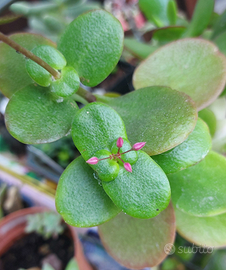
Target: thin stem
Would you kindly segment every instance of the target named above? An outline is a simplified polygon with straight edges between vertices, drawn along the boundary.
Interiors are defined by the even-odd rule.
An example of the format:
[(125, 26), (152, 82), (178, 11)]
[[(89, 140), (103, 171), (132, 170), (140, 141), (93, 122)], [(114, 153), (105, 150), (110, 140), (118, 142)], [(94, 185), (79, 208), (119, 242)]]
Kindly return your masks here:
[(110, 156), (105, 158), (99, 159), (99, 161), (109, 159), (110, 157)]
[(131, 148), (131, 149), (120, 154), (122, 155), (129, 152), (133, 150), (133, 148)]
[(89, 102), (89, 103), (94, 102), (96, 101), (96, 97), (91, 93), (87, 91), (80, 86), (77, 92), (75, 93), (82, 97)]
[(32, 60), (45, 69), (56, 79), (59, 79), (61, 76), (59, 72), (53, 68), (40, 58), (34, 54), (18, 44), (2, 33), (0, 31), (0, 40), (8, 45), (28, 58)]
[(125, 162), (119, 157), (117, 158), (123, 162), (124, 165)]

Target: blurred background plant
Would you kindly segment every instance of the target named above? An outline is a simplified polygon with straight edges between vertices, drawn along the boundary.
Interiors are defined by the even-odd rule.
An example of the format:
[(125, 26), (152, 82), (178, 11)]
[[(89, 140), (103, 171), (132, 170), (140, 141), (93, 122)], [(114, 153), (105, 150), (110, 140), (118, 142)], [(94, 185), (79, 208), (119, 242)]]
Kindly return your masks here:
[(27, 218), (27, 225), (25, 229), (26, 234), (27, 233), (36, 232), (37, 234), (42, 235), (44, 239), (47, 239), (51, 237), (56, 238), (57, 238), (59, 234), (63, 233), (65, 226), (63, 225), (61, 216), (58, 213), (54, 212), (43, 212), (33, 215), (29, 215)]
[(54, 0), (50, 1), (46, 1), (30, 3), (25, 1), (13, 4), (10, 8), (14, 13), (20, 15), (28, 17), (28, 26), (30, 30), (34, 33), (39, 33), (49, 38), (55, 42), (61, 34), (69, 23), (79, 15), (84, 12), (101, 7), (100, 3), (92, 2), (87, 2), (87, 0)]

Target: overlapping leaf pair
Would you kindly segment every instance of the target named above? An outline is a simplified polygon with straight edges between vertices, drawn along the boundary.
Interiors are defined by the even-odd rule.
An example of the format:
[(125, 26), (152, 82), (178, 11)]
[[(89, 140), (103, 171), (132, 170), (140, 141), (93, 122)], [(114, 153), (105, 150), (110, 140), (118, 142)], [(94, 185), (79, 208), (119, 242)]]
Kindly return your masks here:
[[(77, 17), (67, 28), (61, 37), (56, 51), (54, 44), (46, 39), (37, 35), (29, 34), (16, 34), (11, 36), (11, 39), (32, 52), (43, 60), (58, 72), (60, 72), (60, 78), (53, 79), (49, 72), (28, 58), (27, 61), (22, 54), (17, 54), (14, 50), (4, 43), (0, 43), (0, 52), (1, 56), (0, 65), (1, 72), (0, 85), (2, 91), (10, 100), (6, 110), (5, 119), (8, 130), (15, 138), (24, 143), (33, 144), (51, 142), (61, 138), (67, 134), (70, 130), (73, 117), (78, 108), (72, 95), (77, 91), (81, 80), (85, 85), (94, 86), (98, 84), (106, 78), (116, 65), (120, 57), (123, 46), (123, 32), (120, 22), (110, 14), (102, 10), (96, 10)], [(102, 51), (102, 44), (109, 44), (110, 50)]]
[[(170, 188), (168, 180), (165, 174), (159, 166), (144, 152), (140, 150), (145, 143), (135, 144), (132, 148), (128, 140), (124, 124), (120, 116), (111, 108), (107, 105), (96, 102), (88, 105), (76, 113), (72, 126), (72, 137), (75, 144), (85, 161), (78, 158), (66, 169), (62, 176), (57, 189), (56, 202), (57, 208), (67, 222), (75, 226), (84, 227), (98, 225), (106, 221), (115, 216), (118, 212), (123, 211), (129, 215), (139, 218), (147, 219), (157, 215), (168, 206), (170, 198)], [(119, 158), (119, 163), (108, 157), (111, 155), (116, 156), (121, 155), (122, 159), (131, 164), (132, 174), (130, 169), (126, 170), (125, 165)], [(81, 178), (76, 175), (81, 165), (86, 171), (86, 178)], [(72, 196), (75, 192), (81, 196)], [(90, 204), (92, 199), (95, 203)], [(95, 218), (92, 216), (95, 212)], [(122, 137), (124, 142), (122, 145)]]

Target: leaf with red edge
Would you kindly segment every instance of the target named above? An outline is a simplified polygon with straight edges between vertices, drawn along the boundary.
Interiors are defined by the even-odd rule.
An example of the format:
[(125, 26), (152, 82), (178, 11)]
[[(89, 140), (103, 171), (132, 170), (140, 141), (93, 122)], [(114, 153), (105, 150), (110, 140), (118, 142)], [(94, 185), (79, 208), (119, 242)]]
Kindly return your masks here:
[(134, 91), (117, 98), (110, 98), (96, 95), (97, 100), (107, 104), (117, 111), (124, 121), (129, 140), (133, 144), (139, 142), (147, 142), (142, 150), (143, 150), (150, 155), (156, 155), (167, 151), (175, 147), (183, 142), (193, 130), (196, 124), (197, 116), (195, 105), (189, 96), (183, 93), (171, 89), (167, 87), (159, 86), (152, 86)]
[(220, 53), (217, 47), (212, 42), (200, 39), (190, 38), (188, 39), (178, 40), (160, 48), (152, 54), (138, 66), (133, 76), (133, 82), (135, 89), (152, 86), (167, 86), (187, 94), (194, 100), (199, 110), (203, 109), (213, 102), (221, 93), (224, 89), (226, 77), (226, 59), (224, 55)]
[(174, 242), (175, 234), (175, 220), (174, 211), (171, 203), (167, 208), (157, 216), (151, 219), (146, 220), (134, 218), (122, 213), (117, 216), (106, 223), (99, 226), (99, 232), (103, 245), (112, 257), (121, 264), (126, 267), (134, 269), (141, 269), (145, 267), (152, 267), (157, 265), (162, 262), (167, 255), (164, 251), (165, 244), (171, 244)]
[(218, 247), (222, 247), (226, 246), (226, 213), (214, 216), (208, 217), (199, 217), (187, 214), (183, 212), (176, 208), (175, 211), (176, 216), (177, 230), (182, 237), (191, 242), (196, 244), (196, 245), (213, 247), (217, 248)]

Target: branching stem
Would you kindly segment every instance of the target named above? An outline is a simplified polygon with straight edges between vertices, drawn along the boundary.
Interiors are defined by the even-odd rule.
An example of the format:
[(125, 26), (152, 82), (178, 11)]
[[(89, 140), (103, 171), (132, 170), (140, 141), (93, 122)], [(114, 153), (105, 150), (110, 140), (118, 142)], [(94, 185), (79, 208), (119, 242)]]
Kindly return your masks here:
[(0, 40), (8, 45), (28, 58), (32, 60), (45, 69), (56, 79), (59, 79), (61, 76), (59, 72), (53, 68), (40, 58), (28, 50), (21, 46), (19, 44), (12, 40), (8, 37), (2, 33), (0, 31)]
[(82, 97), (89, 102), (89, 103), (94, 102), (96, 101), (96, 97), (91, 93), (87, 91), (80, 86), (77, 92), (75, 93)]

